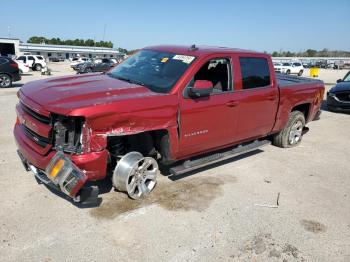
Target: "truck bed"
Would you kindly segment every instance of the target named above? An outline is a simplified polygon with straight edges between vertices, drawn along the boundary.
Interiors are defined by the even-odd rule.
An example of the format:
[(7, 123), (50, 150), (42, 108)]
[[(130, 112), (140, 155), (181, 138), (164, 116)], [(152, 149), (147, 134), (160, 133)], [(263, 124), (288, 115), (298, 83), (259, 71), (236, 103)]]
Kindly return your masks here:
[(304, 84), (302, 85), (309, 84), (322, 83), (322, 81), (321, 80), (303, 77), (288, 75), (283, 74), (279, 73), (276, 73), (276, 77), (279, 88), (287, 87), (293, 85)]

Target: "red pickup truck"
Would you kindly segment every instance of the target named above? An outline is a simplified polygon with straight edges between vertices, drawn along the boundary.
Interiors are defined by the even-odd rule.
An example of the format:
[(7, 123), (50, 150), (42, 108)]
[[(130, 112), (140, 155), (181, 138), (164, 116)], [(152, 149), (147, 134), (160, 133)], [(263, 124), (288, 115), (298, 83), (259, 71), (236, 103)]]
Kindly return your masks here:
[(187, 46), (155, 46), (144, 48), (108, 72), (52, 78), (27, 83), (18, 91), (19, 102), (16, 107), (17, 117), (14, 133), (19, 155), (27, 171), (31, 170), (41, 182), (54, 187), (77, 201), (87, 201), (98, 196), (98, 187), (86, 182), (111, 178), (116, 190), (125, 191), (133, 199), (146, 196), (154, 188), (159, 170), (158, 163), (171, 164), (170, 173), (179, 174), (253, 150), (270, 143), (280, 147), (293, 147), (300, 143), (308, 122), (318, 118), (325, 85), (320, 81), (295, 76), (275, 75), (273, 64), (269, 55), (240, 49)]

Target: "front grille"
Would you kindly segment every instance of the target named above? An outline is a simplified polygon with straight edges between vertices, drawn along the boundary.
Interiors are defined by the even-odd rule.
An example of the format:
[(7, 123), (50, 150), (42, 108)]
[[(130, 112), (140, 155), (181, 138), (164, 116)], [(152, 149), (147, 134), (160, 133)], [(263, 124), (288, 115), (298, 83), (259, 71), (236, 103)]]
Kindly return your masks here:
[(43, 137), (37, 134), (30, 129), (23, 125), (22, 126), (22, 127), (24, 134), (37, 144), (42, 147), (45, 148), (51, 142), (49, 138)]
[(339, 100), (344, 101), (350, 102), (350, 92), (343, 92), (341, 93), (336, 93), (336, 96)]
[(34, 111), (22, 103), (21, 102), (21, 107), (23, 110), (24, 111), (32, 117), (41, 122), (45, 124), (50, 124), (51, 120), (49, 117), (45, 116), (42, 115)]

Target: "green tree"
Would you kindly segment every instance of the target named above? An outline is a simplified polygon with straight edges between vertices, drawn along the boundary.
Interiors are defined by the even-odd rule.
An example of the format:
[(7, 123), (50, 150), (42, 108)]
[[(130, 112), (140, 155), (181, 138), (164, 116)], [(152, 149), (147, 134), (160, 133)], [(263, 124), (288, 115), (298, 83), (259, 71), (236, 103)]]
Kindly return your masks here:
[(313, 49), (307, 49), (306, 51), (306, 55), (309, 57), (315, 57), (317, 53), (317, 51)]

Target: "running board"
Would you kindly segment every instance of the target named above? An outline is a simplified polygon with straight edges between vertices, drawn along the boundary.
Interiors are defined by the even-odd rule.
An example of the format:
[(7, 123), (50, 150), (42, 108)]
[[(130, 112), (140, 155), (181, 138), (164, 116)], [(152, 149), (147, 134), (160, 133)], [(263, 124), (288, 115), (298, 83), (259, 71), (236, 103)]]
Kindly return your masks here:
[(267, 140), (256, 140), (248, 144), (240, 145), (230, 150), (225, 151), (217, 153), (193, 160), (188, 160), (180, 165), (170, 168), (170, 173), (174, 175), (180, 175), (187, 172), (218, 162), (232, 158), (236, 156), (240, 155), (256, 150), (260, 148), (271, 144), (271, 141)]

